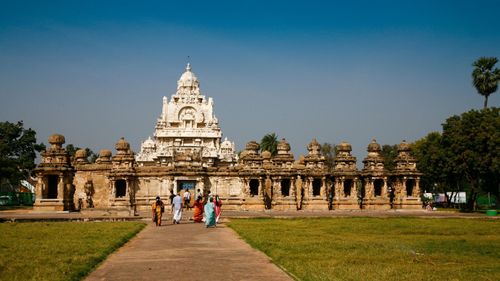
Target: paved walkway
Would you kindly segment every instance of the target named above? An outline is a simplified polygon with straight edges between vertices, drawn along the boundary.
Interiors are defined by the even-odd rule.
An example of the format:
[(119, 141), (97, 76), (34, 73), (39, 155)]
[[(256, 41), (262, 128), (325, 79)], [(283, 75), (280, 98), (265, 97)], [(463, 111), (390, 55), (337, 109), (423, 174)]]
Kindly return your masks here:
[(219, 224), (217, 228), (205, 228), (204, 224), (196, 224), (188, 221), (174, 226), (171, 222), (165, 226), (157, 227), (150, 223), (147, 227), (128, 243), (110, 256), (93, 272), (88, 276), (87, 281), (110, 280), (183, 280), (190, 281), (207, 280), (292, 280), (289, 276), (272, 263), (268, 257), (254, 249), (240, 239), (235, 232), (223, 224)]

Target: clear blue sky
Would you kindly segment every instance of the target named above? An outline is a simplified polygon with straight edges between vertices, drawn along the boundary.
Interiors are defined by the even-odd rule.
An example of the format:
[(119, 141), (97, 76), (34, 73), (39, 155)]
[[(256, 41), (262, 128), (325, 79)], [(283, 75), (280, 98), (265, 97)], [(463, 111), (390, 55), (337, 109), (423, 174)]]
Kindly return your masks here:
[[(120, 137), (125, 137), (137, 153), (141, 142), (153, 133), (156, 120), (161, 112), (162, 97), (172, 95), (189, 56), (194, 71), (200, 80), (202, 93), (215, 99), (215, 111), (225, 136), (235, 141), (239, 151), (250, 140), (260, 140), (265, 133), (274, 132), (288, 140), (296, 157), (305, 153), (307, 144), (315, 137), (320, 142), (338, 143), (344, 140), (351, 143), (359, 165), (366, 154), (366, 148), (372, 137), (382, 144), (397, 144), (403, 139), (414, 141), (433, 131), (439, 131), (446, 117), (482, 107), (483, 97), (477, 94), (471, 83), (472, 62), (480, 56), (500, 56), (500, 1), (398, 1), (1, 1), (0, 18), (0, 121), (21, 121), (36, 131), (39, 141), (47, 142), (47, 137), (55, 132), (65, 135), (67, 142), (94, 150), (111, 149)], [(500, 106), (499, 92), (490, 96), (489, 105)]]

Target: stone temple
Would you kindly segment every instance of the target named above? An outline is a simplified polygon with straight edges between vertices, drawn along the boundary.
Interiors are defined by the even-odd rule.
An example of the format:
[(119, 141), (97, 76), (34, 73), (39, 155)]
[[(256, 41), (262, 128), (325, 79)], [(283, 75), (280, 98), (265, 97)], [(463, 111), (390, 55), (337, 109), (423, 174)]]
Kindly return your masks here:
[(394, 171), (390, 172), (385, 169), (380, 146), (375, 140), (368, 144), (367, 153), (362, 170), (357, 169), (355, 157), (351, 155), (352, 146), (344, 141), (338, 145), (333, 167), (327, 167), (318, 142), (314, 138), (307, 146), (308, 154), (296, 160), (291, 152), (290, 144), (284, 139), (279, 142), (276, 155), (260, 150), (260, 145), (255, 141), (248, 142), (244, 150), (236, 155), (234, 142), (222, 138), (222, 132), (214, 112), (214, 100), (202, 95), (198, 80), (189, 63), (177, 83), (177, 91), (169, 98), (163, 96), (161, 113), (156, 123), (153, 136), (143, 141), (139, 152), (135, 154), (130, 148), (130, 144), (123, 138), (119, 139), (115, 146), (116, 151), (114, 155), (111, 150), (102, 149), (95, 163), (89, 163), (85, 150), (78, 150), (72, 158), (63, 146), (65, 137), (54, 133), (49, 139), (50, 147), (41, 154), (41, 162), (36, 169), (37, 177), (35, 210), (75, 210), (94, 212), (132, 214), (149, 209), (156, 196), (161, 196), (165, 201), (172, 194), (188, 189), (194, 195), (199, 188), (205, 194), (217, 194), (223, 199), (223, 209), (242, 210), (314, 210), (415, 208), (421, 208), (419, 181), (421, 175), (416, 168), (416, 161), (410, 154), (410, 146), (404, 140), (399, 146)]

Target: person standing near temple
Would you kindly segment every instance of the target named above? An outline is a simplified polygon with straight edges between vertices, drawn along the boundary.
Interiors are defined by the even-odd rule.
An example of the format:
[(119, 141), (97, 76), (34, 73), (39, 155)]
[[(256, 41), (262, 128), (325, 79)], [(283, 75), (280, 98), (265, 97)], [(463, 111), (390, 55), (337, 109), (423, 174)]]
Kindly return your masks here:
[(161, 197), (157, 196), (155, 201), (152, 205), (152, 208), (153, 222), (155, 222), (156, 226), (161, 226), (161, 221), (162, 215), (164, 211), (164, 204), (160, 198)]
[(190, 207), (191, 194), (188, 189), (186, 189), (183, 195), (184, 203), (184, 204), (186, 208), (187, 211), (188, 209), (189, 211)]
[(182, 199), (180, 195), (178, 194), (176, 194), (172, 201), (173, 217), (173, 224), (179, 224), (182, 216)]
[(198, 197), (195, 201), (193, 205), (194, 212), (193, 213), (193, 218), (194, 222), (202, 222), (203, 218), (203, 208), (204, 208), (202, 200), (203, 200), (202, 197)]
[(208, 201), (205, 205), (204, 209), (205, 215), (205, 223), (207, 228), (210, 227), (216, 227), (215, 212), (213, 200), (213, 198), (209, 196)]
[(221, 213), (221, 210), (222, 202), (219, 196), (217, 195), (215, 196), (214, 207), (215, 214), (216, 220), (216, 224), (217, 222), (218, 224)]
[[(175, 196), (174, 191), (173, 193), (173, 189), (170, 190), (170, 195), (169, 197), (170, 201), (170, 205), (173, 206), (173, 199)], [(171, 211), (173, 214), (173, 208), (172, 206)]]

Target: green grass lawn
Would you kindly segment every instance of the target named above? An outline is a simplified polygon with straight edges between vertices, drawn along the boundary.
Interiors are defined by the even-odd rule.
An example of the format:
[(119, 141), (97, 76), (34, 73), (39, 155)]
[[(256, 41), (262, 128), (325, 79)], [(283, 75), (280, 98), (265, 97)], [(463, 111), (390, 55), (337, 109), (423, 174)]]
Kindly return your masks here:
[(228, 224), (252, 246), (268, 255), (274, 262), (300, 280), (470, 280), (500, 280), (500, 220), (471, 219), (371, 218), (310, 218), (306, 219), (234, 219)]
[(142, 229), (146, 224), (138, 222), (35, 222), (31, 223), (0, 223), (0, 280), (79, 280), (86, 275), (107, 256), (125, 243)]

